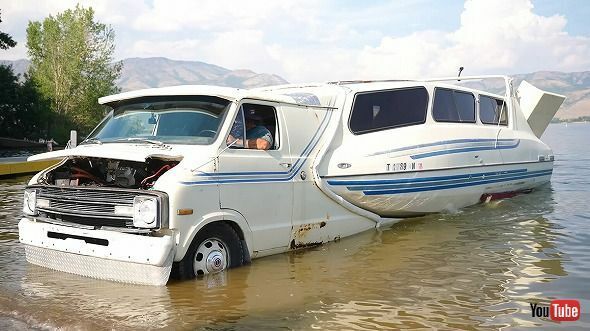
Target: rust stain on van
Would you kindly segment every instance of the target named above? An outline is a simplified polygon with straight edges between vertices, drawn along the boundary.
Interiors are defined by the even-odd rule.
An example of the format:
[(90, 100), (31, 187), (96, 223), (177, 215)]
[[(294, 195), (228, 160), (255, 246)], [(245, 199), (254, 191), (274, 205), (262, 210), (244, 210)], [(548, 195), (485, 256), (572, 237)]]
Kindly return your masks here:
[(323, 242), (317, 242), (301, 243), (297, 243), (296, 244), (295, 239), (293, 239), (290, 244), (290, 249), (294, 250), (299, 249), (314, 247), (319, 246), (323, 244)]
[(327, 223), (324, 221), (317, 223), (308, 223), (293, 227), (293, 238), (297, 238), (301, 239), (305, 238), (308, 233), (316, 229), (319, 229), (324, 227)]
[(307, 223), (292, 227), (292, 239), (290, 245), (290, 249), (296, 249), (316, 246), (321, 244), (325, 241), (317, 239), (322, 236), (316, 236), (311, 240), (306, 238), (311, 233), (325, 227), (327, 224), (327, 222), (323, 220), (323, 221), (316, 223)]

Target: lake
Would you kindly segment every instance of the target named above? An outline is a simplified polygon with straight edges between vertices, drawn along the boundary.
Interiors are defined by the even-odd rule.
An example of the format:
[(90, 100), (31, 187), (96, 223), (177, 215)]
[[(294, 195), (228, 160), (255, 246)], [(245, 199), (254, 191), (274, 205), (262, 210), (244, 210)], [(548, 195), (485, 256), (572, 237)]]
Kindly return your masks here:
[[(528, 194), (471, 207), (452, 213), (430, 215), (401, 222), (388, 229), (367, 232), (314, 248), (255, 260), (251, 265), (200, 280), (173, 282), (165, 287), (138, 286), (101, 281), (58, 272), (27, 264), (18, 237), (17, 223), (21, 213), (22, 191), (29, 177), (0, 180), (0, 329), (58, 328), (73, 329), (128, 329), (151, 328), (196, 329), (286, 329), (363, 330), (409, 328), (469, 329), (523, 329), (528, 327), (590, 329), (590, 146), (590, 124), (550, 124), (542, 139), (554, 149), (556, 162), (551, 183)], [(548, 319), (531, 316), (531, 302), (546, 307), (552, 299), (579, 299), (582, 309), (580, 321), (556, 323)]]

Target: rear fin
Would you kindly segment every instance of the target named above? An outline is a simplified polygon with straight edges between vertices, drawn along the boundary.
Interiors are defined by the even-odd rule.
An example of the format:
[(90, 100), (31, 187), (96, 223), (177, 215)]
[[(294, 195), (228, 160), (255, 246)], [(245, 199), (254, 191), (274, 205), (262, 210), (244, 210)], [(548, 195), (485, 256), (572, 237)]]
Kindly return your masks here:
[(518, 88), (517, 93), (519, 100), (520, 108), (534, 134), (539, 138), (540, 138), (566, 97), (565, 96), (541, 90), (526, 81), (523, 80)]

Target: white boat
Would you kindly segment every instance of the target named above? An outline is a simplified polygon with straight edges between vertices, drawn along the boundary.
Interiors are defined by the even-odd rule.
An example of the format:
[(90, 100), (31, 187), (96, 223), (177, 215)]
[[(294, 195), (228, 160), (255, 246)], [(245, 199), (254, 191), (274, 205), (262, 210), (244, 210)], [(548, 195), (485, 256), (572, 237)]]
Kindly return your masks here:
[[(320, 174), (325, 184), (335, 193), (356, 206), (383, 216), (409, 216), (457, 209), (496, 197), (504, 197), (533, 188), (549, 181), (553, 166), (554, 154), (539, 138), (563, 101), (563, 96), (541, 91), (526, 82), (522, 84), (518, 94), (503, 96), (442, 84), (437, 80), (416, 88), (413, 82), (373, 84), (346, 84), (356, 95), (350, 107), (353, 111), (347, 124), (352, 132), (346, 132), (339, 145), (334, 144), (328, 157), (324, 158)], [(369, 106), (381, 108), (394, 112), (407, 111), (420, 116), (410, 119), (416, 123), (393, 124), (393, 129), (386, 124), (366, 124), (368, 128), (355, 129), (353, 122), (360, 96), (368, 99)], [(421, 103), (414, 102), (412, 108), (398, 109), (370, 100), (375, 95), (411, 94), (421, 90), (424, 96)], [(506, 77), (507, 91), (511, 91), (510, 79)], [(379, 114), (366, 120), (379, 121)]]
[(524, 81), (515, 92), (510, 78), (503, 76), (461, 77), (461, 83), (485, 79), (502, 79), (506, 92), (502, 95), (476, 90), (455, 84), (458, 78), (428, 80), (340, 82), (280, 86), (249, 90), (204, 86), (183, 86), (133, 91), (102, 98), (98, 101), (114, 109), (79, 147), (32, 156), (28, 160), (63, 159), (59, 164), (34, 176), (26, 189), (19, 235), (29, 262), (67, 272), (109, 280), (156, 285), (166, 284), (173, 266), (182, 279), (212, 273), (249, 262), (254, 258), (319, 244), (399, 221), (403, 217), (453, 210), (491, 199), (501, 198), (528, 191), (550, 180), (554, 158), (552, 150), (539, 139), (565, 97), (540, 90)]

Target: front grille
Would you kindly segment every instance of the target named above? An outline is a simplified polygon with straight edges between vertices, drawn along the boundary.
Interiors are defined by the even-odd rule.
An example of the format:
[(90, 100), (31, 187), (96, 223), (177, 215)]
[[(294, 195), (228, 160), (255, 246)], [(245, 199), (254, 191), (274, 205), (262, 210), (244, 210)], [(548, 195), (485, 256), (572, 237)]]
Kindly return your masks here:
[(37, 209), (48, 217), (57, 220), (91, 226), (98, 228), (102, 226), (121, 227), (133, 227), (133, 219), (132, 215), (125, 215), (115, 214), (115, 206), (132, 208), (134, 197), (140, 194), (139, 192), (115, 189), (98, 189), (63, 187), (53, 187), (41, 186), (37, 188), (37, 199), (45, 199), (49, 201), (49, 206), (45, 207), (38, 206)]

